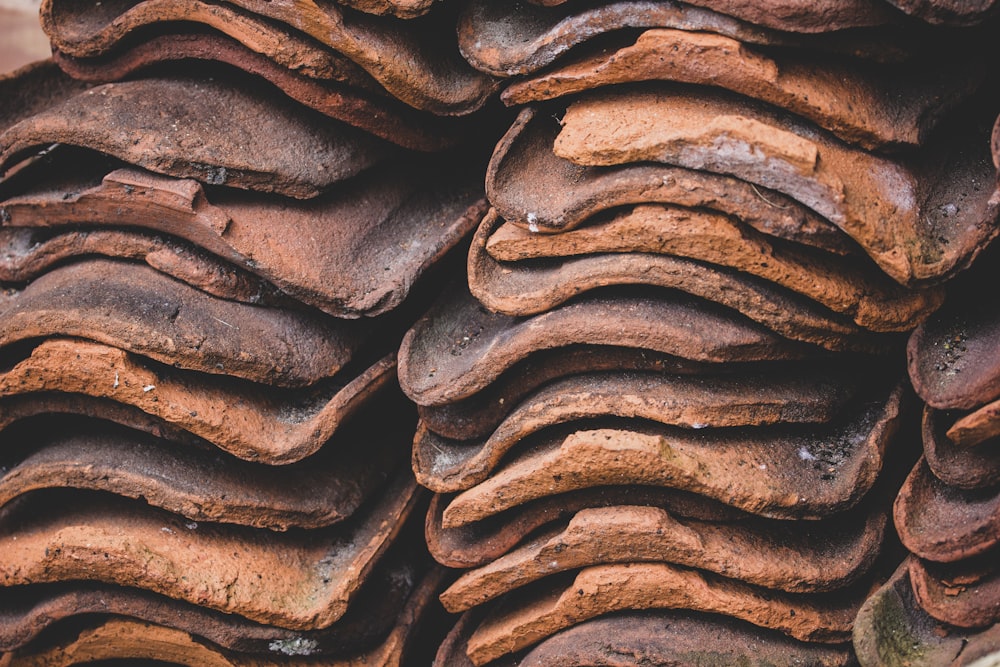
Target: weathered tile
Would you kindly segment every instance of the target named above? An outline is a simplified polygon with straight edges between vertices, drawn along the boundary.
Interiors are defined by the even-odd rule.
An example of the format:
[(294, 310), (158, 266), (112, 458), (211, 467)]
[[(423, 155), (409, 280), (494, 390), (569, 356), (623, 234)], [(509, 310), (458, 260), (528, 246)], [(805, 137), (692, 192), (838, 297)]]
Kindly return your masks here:
[(120, 348), (179, 368), (236, 377), (282, 387), (303, 387), (333, 376), (350, 362), (371, 334), (362, 323), (318, 317), (302, 310), (263, 307), (220, 299), (180, 283), (142, 264), (93, 259), (59, 267), (37, 278), (21, 291), (8, 295), (0, 309), (0, 347), (34, 339), (64, 336), (82, 338)]
[(1000, 400), (996, 400), (966, 414), (958, 416), (946, 432), (946, 436), (956, 445), (964, 448), (980, 445), (1000, 435)]
[(1000, 573), (997, 569), (996, 552), (990, 552), (979, 558), (944, 564), (939, 564), (915, 558), (909, 560), (909, 573), (915, 596), (918, 603), (928, 614), (945, 623), (963, 628), (984, 628), (1000, 622)]
[[(299, 198), (312, 198), (339, 181), (350, 178), (391, 155), (390, 145), (342, 123), (323, 122), (290, 100), (257, 95), (245, 84), (214, 77), (210, 80), (175, 77), (165, 77), (106, 84), (54, 101), (33, 116), (0, 127), (0, 171), (7, 171), (23, 159), (57, 142), (102, 152), (150, 170), (182, 178), (192, 178), (211, 184), (276, 193)], [(44, 82), (35, 80), (31, 87), (33, 91)]]
[(512, 82), (502, 93), (502, 99), (509, 105), (538, 102), (608, 85), (651, 80), (664, 80), (719, 87), (778, 106), (808, 119), (844, 140), (871, 149), (886, 146), (920, 144), (942, 115), (965, 99), (982, 81), (985, 72), (974, 58), (886, 66), (849, 64), (802, 51), (773, 54), (718, 34), (667, 29), (652, 29), (618, 48), (580, 55), (524, 80)]
[[(882, 470), (883, 459), (901, 419), (899, 388), (855, 407), (827, 426), (782, 425), (769, 428), (710, 428), (693, 430), (638, 423), (626, 427), (584, 429), (574, 424), (546, 432), (528, 448), (524, 446), (498, 470), (498, 448), (473, 451), (464, 464), (456, 464), (457, 447), (439, 452), (439, 468), (428, 467), (433, 476), (417, 465), (419, 479), (426, 478), (436, 486), (467, 489), (455, 497), (443, 513), (443, 526), (450, 527), (480, 520), (534, 499), (581, 488), (625, 484), (668, 486), (694, 492), (750, 512), (773, 518), (818, 518), (846, 510), (856, 504), (873, 485)], [(724, 396), (720, 388), (710, 396), (730, 406), (724, 422), (732, 427), (739, 422), (765, 423), (762, 410), (749, 420), (734, 411), (751, 407), (747, 388), (739, 402)], [(414, 461), (428, 456), (422, 449), (418, 430)], [(644, 416), (665, 422), (669, 419), (666, 406), (663, 413)], [(771, 397), (778, 396), (778, 386), (771, 386)], [(517, 443), (505, 444), (504, 453)]]
[(646, 203), (666, 203), (694, 208), (706, 209), (734, 217), (763, 233), (841, 254), (860, 251), (842, 230), (793, 199), (767, 188), (758, 187), (732, 177), (653, 163), (637, 163), (601, 168), (581, 166), (555, 155), (551, 148), (561, 126), (559, 117), (528, 106), (521, 111), (511, 127), (497, 144), (488, 167), (486, 181), (487, 196), (503, 218), (535, 232), (554, 232), (578, 227), (597, 214), (622, 205)]
[(838, 257), (781, 242), (741, 224), (728, 216), (703, 210), (659, 204), (644, 204), (620, 211), (612, 216), (576, 229), (549, 235), (534, 234), (508, 221), (493, 228), (484, 246), (491, 257), (516, 271), (520, 261), (559, 257), (566, 263), (576, 257), (610, 253), (649, 253), (688, 258), (716, 266), (728, 267), (783, 287), (814, 301), (837, 313), (850, 317), (860, 326), (873, 331), (909, 331), (942, 304), (944, 293), (941, 288), (908, 289), (901, 286), (868, 262)]
[(988, 487), (995, 487), (1000, 481), (1000, 450), (995, 443), (983, 443), (974, 447), (957, 447), (945, 434), (952, 420), (947, 414), (925, 406), (922, 425), (923, 452), (929, 468), (933, 475), (949, 486), (970, 490)]
[[(718, 428), (793, 423), (826, 423), (838, 417), (861, 389), (850, 370), (838, 369), (824, 373), (764, 373), (752, 376), (721, 377), (671, 376), (654, 373), (609, 372), (577, 375), (557, 380), (533, 393), (512, 411), (488, 438), (474, 441), (452, 441), (436, 435), (419, 425), (414, 440), (412, 465), (420, 483), (439, 493), (466, 489), (485, 480), (507, 454), (533, 433), (555, 447), (565, 434), (556, 437), (545, 432), (550, 427), (570, 423), (562, 429), (577, 430), (579, 421), (615, 417), (646, 422), (652, 429), (662, 426), (682, 427), (677, 431), (678, 440), (699, 442)], [(663, 436), (621, 432), (626, 441), (635, 440), (635, 451), (658, 450)], [(810, 450), (814, 444), (805, 439), (796, 445)], [(740, 447), (746, 447), (745, 433), (737, 437)], [(591, 474), (601, 473), (600, 468), (585, 466)], [(898, 396), (891, 402), (898, 408)]]
[(943, 280), (966, 266), (1000, 229), (994, 224), (1000, 204), (995, 185), (996, 174), (988, 154), (988, 137), (995, 115), (986, 122), (984, 104), (975, 105), (943, 122), (915, 157), (887, 159), (850, 146), (792, 116), (744, 98), (710, 90), (663, 84), (641, 89), (626, 88), (588, 94), (569, 107), (554, 146), (555, 154), (583, 165), (596, 166), (650, 160), (732, 175), (788, 194), (836, 224), (856, 240), (887, 274), (904, 284)]
[(867, 331), (845, 316), (834, 312), (812, 300), (770, 282), (739, 271), (678, 256), (647, 253), (602, 253), (519, 263), (501, 263), (490, 257), (485, 248), (488, 232), (502, 222), (491, 213), (487, 215), (474, 238), (469, 257), (468, 280), (471, 293), (489, 309), (509, 315), (527, 316), (553, 309), (586, 291), (612, 287), (670, 294), (673, 290), (713, 303), (712, 307), (738, 313), (788, 339), (819, 346), (830, 350), (882, 353), (893, 343), (887, 336)]
[(983, 554), (1000, 542), (1000, 532), (996, 529), (1000, 521), (1000, 493), (995, 489), (968, 491), (946, 485), (931, 473), (922, 459), (907, 478), (895, 502), (894, 515), (897, 532), (907, 549), (923, 559), (952, 562)]
[[(307, 390), (280, 390), (242, 382), (233, 378), (180, 371), (152, 364), (119, 349), (79, 340), (51, 339), (42, 342), (0, 376), (0, 395), (6, 401), (15, 396), (54, 393), (83, 394), (128, 405), (202, 438), (239, 458), (270, 464), (294, 463), (317, 451), (350, 416), (394, 378), (395, 360), (389, 355), (366, 369), (349, 369), (350, 376), (336, 377)], [(58, 402), (60, 408), (86, 409), (92, 405), (86, 401), (70, 404)], [(44, 405), (38, 407), (36, 413), (45, 411)]]
[(712, 522), (747, 520), (748, 514), (709, 498), (686, 491), (666, 487), (623, 485), (579, 489), (533, 500), (479, 521), (447, 528), (443, 524), (443, 513), (454, 496), (435, 494), (431, 501), (425, 523), (425, 538), (432, 556), (441, 564), (455, 568), (469, 568), (483, 566), (504, 555), (531, 533), (542, 526), (566, 520), (580, 510), (626, 504), (661, 508), (677, 516)]
[(439, 161), (421, 156), (399, 160), (353, 179), (350, 188), (342, 188), (305, 202), (282, 197), (203, 188), (196, 180), (171, 178), (134, 169), (118, 169), (97, 163), (81, 168), (78, 160), (55, 161), (16, 193), (0, 202), (0, 219), (4, 225), (78, 232), (95, 228), (139, 228), (180, 238), (267, 280), (291, 296), (335, 316), (353, 318), (380, 314), (398, 306), (409, 293), (414, 282), (462, 239), (482, 217), (481, 173), (462, 160)]
[(660, 563), (635, 563), (623, 565), (605, 565), (586, 568), (568, 581), (559, 578), (554, 582), (528, 589), (496, 606), (470, 636), (467, 653), (474, 664), (479, 665), (528, 647), (566, 628), (608, 612), (647, 609), (679, 609), (718, 613), (781, 632), (798, 640), (833, 644), (849, 641), (852, 622), (864, 598), (864, 590), (839, 591), (834, 594), (793, 594), (770, 591), (713, 575)]
[(997, 0), (887, 0), (890, 4), (908, 14), (919, 18), (929, 23), (934, 24), (957, 26), (970, 26), (979, 24), (997, 15)]
[(431, 8), (434, 0), (337, 0), (342, 4), (357, 10), (376, 15), (392, 15), (398, 18), (410, 19), (425, 15)]
[(986, 667), (997, 662), (1000, 657), (1000, 626), (994, 624), (992, 627), (971, 636), (968, 643), (956, 663), (955, 667)]
[(7, 505), (0, 515), (0, 551), (6, 555), (0, 566), (0, 581), (6, 586), (78, 580), (137, 587), (224, 612), (237, 614), (258, 622), (300, 631), (327, 628), (343, 616), (358, 590), (399, 533), (405, 521), (419, 503), (420, 493), (409, 474), (398, 474), (377, 500), (346, 522), (324, 529), (283, 533), (224, 524), (198, 523), (131, 500), (109, 496), (82, 496), (80, 491), (29, 495)]

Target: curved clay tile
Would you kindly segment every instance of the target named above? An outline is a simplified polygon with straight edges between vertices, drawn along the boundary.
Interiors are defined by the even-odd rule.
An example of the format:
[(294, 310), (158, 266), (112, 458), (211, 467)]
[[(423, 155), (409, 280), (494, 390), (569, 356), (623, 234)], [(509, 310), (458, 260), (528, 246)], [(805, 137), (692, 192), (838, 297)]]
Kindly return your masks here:
[[(242, 459), (272, 464), (292, 463), (316, 452), (352, 414), (363, 406), (394, 378), (395, 359), (389, 355), (365, 370), (349, 369), (349, 376), (336, 377), (306, 391), (284, 391), (241, 382), (232, 378), (179, 371), (152, 364), (119, 349), (79, 340), (49, 338), (0, 375), (0, 395), (6, 400), (21, 395), (36, 396), (41, 392), (80, 394), (125, 404), (193, 434)], [(87, 401), (60, 405), (74, 410), (92, 407)]]
[(882, 549), (888, 513), (877, 510), (865, 517), (854, 516), (851, 522), (833, 520), (810, 525), (793, 522), (758, 521), (727, 523), (701, 522), (677, 518), (661, 508), (642, 506), (615, 506), (579, 510), (567, 523), (559, 522), (492, 562), (464, 573), (441, 594), (440, 600), (451, 613), (462, 612), (555, 573), (601, 564), (636, 562), (664, 562), (704, 570), (763, 587), (797, 593), (830, 591), (851, 585), (867, 572)]
[(652, 163), (630, 164), (599, 168), (581, 166), (554, 155), (552, 146), (561, 126), (559, 117), (528, 107), (521, 110), (516, 120), (496, 145), (487, 170), (485, 193), (503, 218), (530, 230), (549, 233), (578, 227), (600, 212), (628, 204), (663, 203), (710, 210), (733, 217), (763, 233), (841, 254), (859, 251), (844, 232), (814, 212), (785, 195), (727, 176)]
[(1000, 400), (996, 400), (980, 408), (962, 416), (959, 416), (946, 432), (947, 437), (957, 446), (965, 448), (980, 445), (1000, 435)]
[(490, 313), (459, 285), (454, 285), (440, 297), (435, 306), (405, 334), (399, 353), (400, 384), (406, 394), (419, 405), (439, 405), (470, 396), (492, 383), (500, 374), (536, 351), (583, 344), (612, 345), (667, 353), (686, 359), (709, 363), (819, 358), (819, 351), (780, 338), (746, 320), (739, 319), (709, 303), (680, 294), (591, 295), (531, 318), (518, 318)]
[[(454, 458), (442, 460), (436, 468), (416, 465), (418, 476), (432, 477), (435, 485), (466, 488), (443, 511), (442, 524), (447, 528), (480, 520), (532, 500), (581, 488), (626, 484), (666, 486), (696, 493), (754, 514), (781, 519), (826, 517), (854, 506), (874, 485), (900, 421), (900, 392), (898, 388), (879, 402), (863, 404), (826, 426), (785, 425), (768, 428), (711, 428), (690, 430), (651, 425), (585, 430), (573, 425), (549, 432), (499, 466), (497, 448), (472, 451), (464, 465), (456, 465), (454, 451), (443, 451)], [(424, 452), (418, 430), (414, 459), (418, 464), (429, 458)]]
[(996, 566), (996, 553), (990, 553), (983, 558), (946, 564), (937, 564), (923, 561), (918, 558), (911, 558), (909, 562), (910, 577), (917, 602), (928, 614), (945, 623), (962, 628), (984, 628), (1000, 623), (1000, 574)]
[(638, 81), (663, 80), (718, 87), (777, 106), (814, 122), (844, 140), (870, 149), (902, 144), (918, 145), (944, 114), (971, 94), (983, 79), (984, 71), (975, 58), (933, 63), (919, 63), (861, 68), (796, 52), (794, 58), (770, 53), (721, 35), (681, 30), (656, 29), (643, 32), (636, 40), (616, 50), (583, 55), (525, 79), (513, 82), (503, 91), (502, 98), (508, 105), (538, 102), (604, 86)]
[(849, 641), (852, 622), (866, 591), (855, 590), (833, 594), (790, 594), (767, 590), (701, 572), (659, 563), (635, 563), (623, 565), (594, 566), (581, 571), (570, 581), (563, 580), (526, 590), (494, 609), (469, 637), (468, 656), (476, 666), (528, 647), (566, 628), (608, 612), (649, 609), (679, 609), (717, 613), (747, 621), (761, 627), (776, 630), (799, 640), (834, 644)]
[[(276, 193), (297, 198), (313, 198), (336, 183), (351, 178), (392, 154), (391, 146), (359, 130), (309, 114), (292, 100), (256, 95), (249, 85), (214, 77), (210, 80), (170, 77), (106, 84), (57, 100), (31, 117), (0, 127), (0, 171), (6, 171), (31, 154), (56, 142), (95, 150), (156, 172), (211, 184)], [(33, 81), (33, 90), (45, 82)]]
[(982, 554), (997, 545), (1000, 540), (1000, 493), (995, 489), (966, 491), (947, 485), (934, 477), (923, 460), (911, 471), (899, 493), (894, 506), (895, 526), (905, 547), (919, 557), (933, 561), (953, 562)]
[[(601, 253), (512, 264), (497, 262), (486, 250), (487, 237), (503, 221), (492, 213), (487, 215), (473, 239), (468, 261), (468, 282), (472, 294), (489, 309), (509, 315), (527, 316), (554, 309), (581, 293), (600, 288), (621, 287), (661, 292), (667, 295), (679, 292), (702, 299), (721, 312), (734, 311), (788, 339), (816, 345), (833, 351), (882, 352), (894, 343), (888, 336), (865, 330), (845, 316), (833, 312), (814, 301), (768, 281), (731, 269), (677, 256), (649, 253)], [(933, 303), (941, 295), (930, 294), (927, 299)]]
[(996, 174), (988, 154), (990, 129), (981, 118), (983, 109), (972, 108), (942, 124), (915, 158), (886, 159), (850, 146), (788, 114), (721, 92), (663, 84), (643, 89), (618, 89), (591, 93), (569, 106), (553, 148), (557, 155), (588, 167), (651, 160), (735, 176), (790, 195), (843, 229), (892, 277), (904, 284), (943, 280), (966, 266), (1000, 230), (994, 223), (1000, 204), (996, 187), (982, 187), (983, 183), (995, 184)]
[(0, 581), (9, 586), (76, 580), (93, 581), (140, 588), (227, 613), (235, 613), (257, 622), (297, 630), (315, 630), (330, 626), (343, 616), (358, 590), (396, 538), (421, 496), (410, 475), (398, 474), (376, 501), (349, 521), (324, 529), (283, 533), (231, 525), (194, 522), (135, 501), (114, 497), (81, 497), (80, 492), (46, 496), (32, 495), (6, 507), (1, 515), (0, 546), (6, 556), (0, 566)]
[(425, 15), (429, 12), (433, 4), (433, 0), (338, 0), (341, 4), (363, 12), (378, 15), (392, 15), (398, 18), (410, 19)]
[(0, 310), (0, 347), (31, 339), (63, 336), (80, 337), (127, 350), (179, 368), (247, 379), (276, 386), (297, 387), (312, 385), (341, 371), (355, 355), (370, 334), (362, 324), (317, 317), (305, 311), (262, 307), (219, 299), (167, 277), (145, 265), (96, 259), (58, 267), (34, 280), (24, 290), (9, 296)]
[(970, 490), (988, 487), (994, 487), (1000, 484), (1000, 452), (995, 443), (985, 443), (972, 447), (957, 447), (945, 434), (952, 420), (947, 414), (925, 406), (922, 427), (923, 452), (929, 468), (933, 475), (949, 486)]
[(412, 159), (402, 159), (354, 178), (350, 188), (337, 189), (312, 200), (300, 201), (282, 197), (204, 188), (197, 180), (177, 179), (138, 170), (97, 165), (82, 167), (70, 159), (58, 161), (14, 195), (0, 201), (0, 221), (13, 228), (43, 227), (79, 233), (96, 227), (133, 228), (178, 237), (266, 280), (289, 295), (337, 317), (351, 318), (379, 315), (401, 304), (416, 280), (467, 235), (483, 216), (481, 173), (461, 160), (444, 163), (421, 155)]
[(535, 234), (508, 222), (493, 228), (485, 244), (486, 251), (494, 259), (514, 269), (519, 261), (546, 258), (569, 258), (607, 253), (649, 253), (681, 257), (735, 269), (781, 286), (817, 302), (835, 312), (852, 318), (860, 326), (875, 331), (909, 331), (942, 304), (944, 295), (941, 289), (912, 290), (901, 287), (872, 264), (782, 243), (739, 223), (729, 216), (698, 209), (659, 204), (644, 204), (620, 211), (612, 216), (572, 230), (550, 235)]

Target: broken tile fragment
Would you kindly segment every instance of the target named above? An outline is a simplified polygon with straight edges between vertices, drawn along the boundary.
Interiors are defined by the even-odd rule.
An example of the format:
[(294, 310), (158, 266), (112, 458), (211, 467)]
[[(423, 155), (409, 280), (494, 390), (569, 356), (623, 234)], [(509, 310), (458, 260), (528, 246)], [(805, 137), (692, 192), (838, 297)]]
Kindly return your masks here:
[(946, 432), (947, 437), (956, 445), (963, 448), (977, 446), (986, 442), (1000, 435), (1000, 400), (996, 400), (964, 415), (960, 414)]
[(945, 623), (962, 628), (984, 628), (1000, 622), (1000, 575), (996, 567), (996, 553), (992, 552), (979, 558), (944, 564), (935, 563), (912, 557), (909, 562), (910, 577), (917, 602), (928, 614)]

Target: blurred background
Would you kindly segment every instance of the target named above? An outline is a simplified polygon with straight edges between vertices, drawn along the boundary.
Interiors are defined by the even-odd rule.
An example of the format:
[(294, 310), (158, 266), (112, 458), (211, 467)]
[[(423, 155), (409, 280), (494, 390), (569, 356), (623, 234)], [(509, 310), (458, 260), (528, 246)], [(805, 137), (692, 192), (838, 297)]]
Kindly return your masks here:
[(48, 41), (40, 28), (38, 16), (38, 2), (34, 0), (0, 0), (0, 73), (9, 72), (30, 62), (48, 57), (50, 53)]

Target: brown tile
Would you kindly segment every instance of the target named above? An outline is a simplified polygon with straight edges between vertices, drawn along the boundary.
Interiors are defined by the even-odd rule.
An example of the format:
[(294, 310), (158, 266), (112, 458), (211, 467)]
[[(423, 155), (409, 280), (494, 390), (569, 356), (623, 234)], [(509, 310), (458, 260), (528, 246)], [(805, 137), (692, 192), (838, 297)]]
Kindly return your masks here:
[(957, 26), (970, 26), (979, 24), (996, 15), (998, 5), (996, 0), (977, 0), (970, 2), (966, 0), (887, 0), (890, 4), (910, 15), (917, 17), (931, 24)]
[(531, 231), (552, 232), (575, 228), (587, 222), (594, 215), (622, 205), (646, 203), (665, 203), (708, 210), (732, 216), (763, 233), (841, 254), (860, 251), (842, 230), (796, 201), (772, 190), (755, 186), (732, 177), (653, 163), (639, 163), (599, 168), (577, 165), (554, 154), (551, 147), (561, 127), (559, 117), (527, 106), (496, 146), (488, 167), (486, 182), (487, 195), (502, 217)]
[(441, 594), (441, 601), (450, 612), (462, 612), (553, 574), (594, 565), (635, 562), (664, 562), (703, 570), (767, 588), (799, 593), (831, 591), (851, 585), (866, 573), (881, 550), (887, 522), (886, 507), (877, 508), (866, 516), (853, 516), (851, 521), (798, 522), (757, 520), (734, 523), (703, 522), (679, 518), (658, 507), (623, 505), (580, 510), (567, 521), (550, 526), (498, 559), (463, 574)]
[(912, 557), (909, 562), (910, 577), (917, 602), (928, 614), (945, 623), (963, 628), (984, 628), (1000, 622), (1000, 574), (997, 570), (996, 561), (997, 554), (993, 552), (977, 559), (944, 564), (938, 564)]
[[(231, 378), (184, 372), (148, 363), (115, 347), (68, 339), (48, 339), (0, 375), (0, 394), (5, 401), (14, 396), (54, 393), (82, 394), (127, 405), (199, 436), (238, 458), (272, 464), (294, 463), (317, 451), (345, 421), (394, 377), (395, 361), (391, 356), (382, 359), (366, 370), (351, 369), (351, 377), (337, 377), (308, 390), (284, 391), (243, 383)], [(89, 402), (69, 404), (58, 400), (58, 408), (87, 409)], [(38, 405), (34, 414), (47, 412), (45, 405)]]
[(710, 8), (728, 16), (732, 16), (753, 24), (782, 31), (808, 33), (830, 32), (847, 29), (882, 25), (898, 21), (897, 15), (875, 0), (823, 0), (819, 2), (811, 2), (806, 7), (796, 0), (773, 0), (765, 6), (744, 0), (689, 0), (689, 4)]
[(431, 8), (434, 0), (337, 0), (342, 4), (357, 10), (376, 15), (392, 15), (398, 18), (410, 19), (425, 15)]
[(553, 309), (581, 293), (601, 288), (622, 286), (669, 293), (674, 290), (726, 307), (786, 338), (839, 351), (883, 352), (890, 341), (860, 327), (844, 315), (840, 315), (813, 301), (772, 283), (738, 271), (677, 256), (646, 253), (602, 253), (513, 264), (497, 262), (484, 249), (490, 231), (503, 221), (490, 214), (484, 220), (473, 241), (469, 256), (468, 279), (471, 293), (489, 309), (511, 315), (526, 316)]
[[(468, 489), (454, 498), (443, 513), (443, 526), (450, 527), (480, 520), (529, 501), (576, 489), (617, 484), (634, 484), (666, 486), (694, 492), (752, 513), (773, 518), (817, 518), (843, 511), (856, 504), (873, 485), (881, 471), (883, 458), (900, 420), (900, 389), (876, 401), (857, 406), (828, 426), (786, 426), (753, 429), (713, 428), (692, 430), (637, 423), (628, 427), (581, 430), (575, 423), (543, 434), (530, 449), (524, 446), (498, 470), (496, 459), (481, 464), (489, 449), (463, 466), (454, 465), (446, 472), (432, 468), (436, 485), (439, 480)], [(745, 385), (743, 399), (738, 407), (720, 388), (709, 389), (712, 397), (729, 406), (725, 423), (733, 427), (741, 418), (734, 410), (748, 407), (749, 385)], [(647, 415), (647, 419), (667, 420), (665, 403), (661, 414)], [(780, 390), (774, 385), (769, 394), (776, 399)], [(450, 462), (443, 456), (454, 452), (444, 449), (439, 460)], [(621, 392), (623, 404), (632, 398)], [(641, 394), (654, 399), (652, 391)], [(755, 413), (762, 423), (763, 411)]]
[(853, 643), (857, 658), (862, 667), (939, 667), (950, 664), (962, 653), (969, 638), (969, 634), (942, 624), (924, 612), (916, 602), (910, 583), (908, 565), (905, 560), (887, 582), (874, 592), (862, 605), (854, 624)]
[(268, 308), (223, 300), (177, 282), (145, 265), (96, 259), (58, 267), (34, 280), (22, 291), (9, 296), (0, 315), (0, 347), (33, 339), (63, 336), (79, 337), (113, 346), (183, 369), (236, 377), (277, 386), (300, 387), (314, 384), (336, 374), (350, 362), (370, 334), (362, 324), (318, 317), (302, 310)]
[(1000, 400), (996, 400), (967, 414), (958, 417), (946, 432), (947, 437), (956, 445), (963, 448), (980, 445), (1000, 435)]
[(435, 494), (431, 501), (425, 524), (425, 537), (432, 556), (441, 564), (455, 568), (469, 568), (483, 566), (504, 555), (539, 527), (567, 520), (577, 512), (589, 508), (598, 508), (624, 504), (657, 507), (677, 516), (712, 522), (745, 520), (749, 517), (746, 513), (709, 498), (678, 489), (651, 486), (626, 485), (578, 489), (530, 501), (479, 521), (447, 528), (443, 524), (443, 512), (454, 496)]
[(793, 594), (770, 591), (705, 573), (660, 563), (634, 563), (622, 565), (604, 565), (585, 568), (568, 581), (562, 580), (523, 591), (521, 595), (507, 598), (490, 613), (468, 639), (468, 654), (474, 664), (483, 665), (496, 658), (528, 647), (566, 628), (608, 612), (649, 609), (680, 609), (718, 613), (750, 622), (758, 626), (778, 631), (799, 640), (826, 643), (849, 642), (852, 621), (864, 597), (864, 591), (839, 592), (835, 594)]
[(443, 293), (433, 308), (406, 333), (399, 352), (400, 387), (413, 401), (421, 405), (440, 405), (471, 396), (497, 379), (504, 371), (538, 351), (588, 344), (647, 350), (707, 363), (819, 358), (822, 351), (788, 341), (704, 301), (681, 294), (591, 295), (531, 318), (518, 318), (492, 313), (471, 297), (462, 285), (454, 285)]
[[(306, 76), (219, 33), (177, 33), (162, 34), (99, 58), (74, 58), (57, 52), (54, 57), (62, 69), (75, 78), (98, 82), (116, 81), (137, 74), (149, 66), (180, 61), (201, 61), (200, 67), (205, 67), (208, 62), (222, 62), (266, 80), (296, 102), (405, 148), (423, 151), (435, 151), (455, 146), (468, 132), (470, 124), (458, 119), (447, 119), (414, 109), (386, 95), (382, 87), (370, 83), (370, 76), (351, 62), (360, 74), (353, 73), (346, 83)], [(354, 79), (359, 79), (367, 88), (357, 88)]]
[(970, 108), (960, 116), (955, 114), (939, 127), (916, 158), (886, 159), (847, 145), (785, 113), (725, 93), (663, 85), (590, 94), (569, 106), (554, 146), (555, 154), (583, 165), (596, 166), (651, 160), (731, 175), (786, 193), (832, 221), (854, 238), (891, 277), (904, 284), (943, 280), (966, 266), (999, 231), (992, 223), (1000, 204), (995, 188), (972, 184), (995, 182), (995, 170), (987, 156), (989, 131), (995, 116), (986, 125), (983, 109)]
[[(359, 173), (392, 154), (389, 145), (347, 125), (321, 121), (290, 100), (256, 95), (249, 86), (215, 77), (210, 80), (168, 77), (106, 84), (50, 102), (43, 110), (15, 124), (0, 127), (0, 170), (8, 170), (26, 156), (57, 143), (86, 147), (157, 172), (183, 178), (193, 178), (206, 183), (276, 193), (299, 198), (313, 198), (336, 183)], [(45, 83), (32, 76), (31, 91)], [(303, 151), (308, 151), (310, 159), (302, 160)]]
[(0, 110), (0, 128), (5, 128), (27, 119), (68, 98), (80, 94), (90, 88), (92, 84), (72, 79), (65, 74), (49, 59), (35, 62), (18, 70), (0, 74), (0, 96), (8, 101)]
[(649, 253), (689, 258), (715, 266), (728, 267), (779, 285), (851, 318), (860, 326), (875, 331), (909, 331), (942, 304), (944, 293), (940, 288), (906, 289), (888, 277), (873, 264), (841, 258), (789, 244), (784, 244), (739, 223), (729, 216), (702, 210), (658, 204), (645, 204), (621, 211), (612, 217), (561, 233), (549, 235), (533, 234), (520, 226), (507, 222), (493, 229), (484, 246), (492, 258), (515, 270), (519, 261), (543, 258), (563, 258), (566, 263), (575, 257), (609, 253)]
[[(534, 434), (554, 447), (566, 434), (552, 435), (544, 429), (568, 423), (562, 430), (578, 430), (580, 421), (613, 417), (650, 422), (651, 429), (666, 425), (680, 428), (678, 438), (699, 441), (703, 436), (693, 431), (738, 426), (757, 426), (781, 423), (824, 423), (836, 418), (860, 389), (846, 369), (822, 374), (809, 373), (806, 378), (797, 373), (728, 377), (667, 376), (655, 373), (631, 373), (611, 372), (575, 375), (560, 379), (538, 390), (515, 408), (486, 440), (452, 441), (437, 436), (420, 425), (415, 436), (412, 463), (419, 482), (437, 492), (454, 492), (484, 481), (510, 451), (526, 448), (518, 443)], [(648, 446), (657, 449), (662, 436), (633, 434), (638, 452)], [(745, 438), (739, 437), (741, 447), (746, 445)], [(809, 449), (807, 441), (798, 444)], [(601, 469), (587, 468), (593, 474)]]
[(897, 532), (906, 548), (922, 558), (952, 562), (981, 554), (996, 546), (1000, 538), (997, 526), (1000, 521), (1000, 495), (996, 490), (966, 491), (946, 485), (935, 477), (922, 460), (910, 473), (895, 502), (894, 515)]
[(989, 628), (972, 636), (956, 663), (955, 667), (983, 667), (991, 661), (995, 661), (1000, 653), (1000, 626), (994, 625)]
[[(441, 115), (463, 115), (479, 109), (497, 88), (493, 79), (472, 69), (457, 52), (448, 13), (433, 15), (423, 22), (419, 32), (401, 22), (353, 12), (332, 2), (317, 3), (310, 0), (241, 0), (232, 4), (241, 9), (292, 26), (358, 64), (394, 96), (414, 107)], [(68, 54), (85, 58), (109, 51), (122, 35), (154, 22), (167, 21), (195, 21), (213, 25), (211, 5), (197, 0), (166, 0), (154, 3), (141, 3), (134, 0), (107, 0), (98, 10), (59, 0), (43, 0), (41, 10), (43, 27), (56, 48)], [(231, 37), (245, 43), (257, 36), (240, 26), (227, 28)]]
[(983, 443), (974, 447), (958, 447), (946, 436), (946, 432), (952, 421), (947, 414), (925, 406), (922, 429), (923, 452), (930, 471), (946, 485), (969, 490), (988, 487), (995, 487), (1000, 481), (1000, 450), (995, 443)]
[[(467, 234), (483, 215), (481, 173), (461, 160), (445, 164), (422, 157), (399, 160), (353, 179), (352, 186), (303, 202), (275, 196), (205, 189), (193, 179), (176, 179), (134, 169), (117, 169), (96, 163), (85, 166), (65, 155), (22, 186), (19, 193), (0, 202), (0, 218), (10, 227), (44, 227), (66, 232), (110, 227), (136, 229), (181, 238), (268, 281), (291, 296), (335, 316), (352, 318), (381, 314), (401, 304), (414, 282)], [(279, 228), (273, 224), (275, 218), (284, 221)]]
[(5, 557), (0, 565), (0, 580), (5, 587), (73, 580), (93, 581), (140, 588), (263, 623), (295, 630), (313, 630), (328, 627), (341, 618), (372, 569), (396, 538), (421, 496), (410, 475), (401, 474), (366, 508), (349, 521), (324, 529), (283, 533), (223, 524), (199, 523), (129, 500), (108, 496), (82, 496), (80, 491), (26, 496), (7, 506), (1, 514), (0, 551)]
[[(344, 432), (308, 460), (285, 466), (269, 466), (241, 461), (223, 453), (155, 439), (132, 430), (105, 424), (57, 421), (51, 429), (37, 423), (5, 434), (0, 479), (0, 507), (31, 491), (49, 488), (75, 488), (99, 490), (136, 498), (198, 522), (224, 522), (278, 530), (293, 528), (318, 528), (345, 520), (366, 500), (379, 492), (393, 472), (405, 466), (410, 439), (404, 419), (402, 428), (386, 428), (369, 417), (360, 423), (356, 420)], [(383, 408), (391, 410), (391, 402)]]

